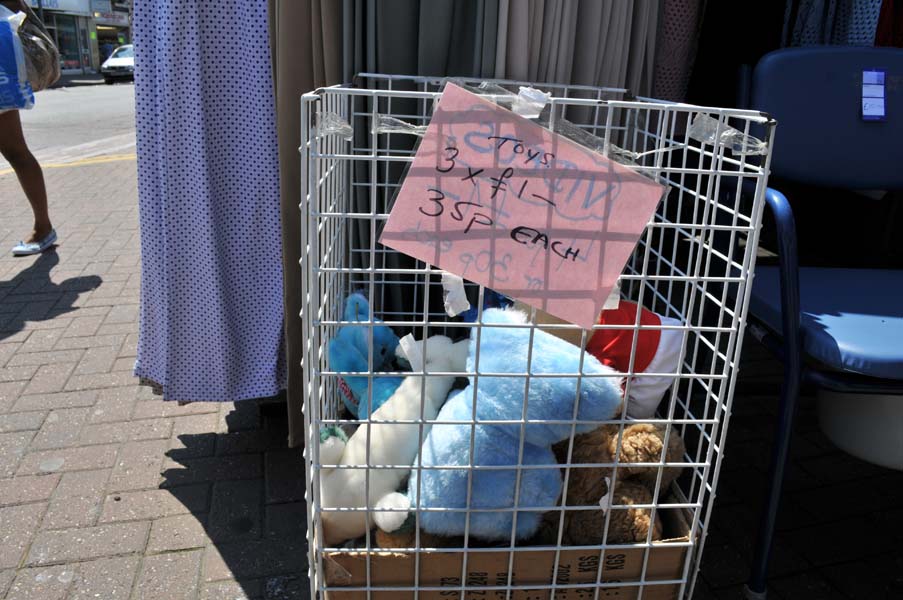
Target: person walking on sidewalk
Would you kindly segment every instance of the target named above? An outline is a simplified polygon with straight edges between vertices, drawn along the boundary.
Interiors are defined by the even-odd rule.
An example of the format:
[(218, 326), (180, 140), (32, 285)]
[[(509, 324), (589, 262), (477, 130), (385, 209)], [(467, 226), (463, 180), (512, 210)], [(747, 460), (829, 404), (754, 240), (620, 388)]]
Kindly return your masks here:
[[(47, 197), (42, 169), (26, 144), (18, 110), (0, 111), (0, 153), (10, 164), (17, 176), (34, 213), (34, 228), (31, 234), (13, 248), (13, 254), (20, 256), (35, 254), (42, 252), (53, 245), (58, 238), (50, 220)], [(23, 10), (23, 0), (0, 0), (1, 4), (14, 11)]]
[(14, 255), (22, 256), (40, 253), (56, 243), (57, 236), (50, 219), (45, 185), (41, 167), (29, 149), (25, 141), (18, 110), (10, 110), (0, 113), (0, 153), (8, 161), (15, 172), (30, 204), (34, 215), (34, 227), (31, 234), (14, 247), (12, 251)]

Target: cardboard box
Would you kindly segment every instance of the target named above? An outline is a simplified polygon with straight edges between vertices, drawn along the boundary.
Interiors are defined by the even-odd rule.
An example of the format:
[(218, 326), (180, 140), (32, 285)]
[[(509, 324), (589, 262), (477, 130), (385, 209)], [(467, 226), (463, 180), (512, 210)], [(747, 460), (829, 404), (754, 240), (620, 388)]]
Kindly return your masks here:
[[(325, 583), (332, 589), (325, 595), (328, 600), (367, 600), (367, 592), (360, 590), (339, 591), (335, 587), (366, 587), (367, 562), (369, 555), (372, 595), (373, 600), (414, 600), (413, 591), (382, 590), (378, 587), (413, 587), (415, 579), (415, 553), (377, 552), (334, 552), (323, 555)], [(673, 580), (683, 578), (685, 560), (692, 547), (676, 544), (689, 541), (689, 525), (684, 515), (678, 510), (661, 510), (666, 539), (656, 543), (649, 551), (646, 580)], [(420, 587), (450, 587), (446, 590), (420, 591), (419, 599), (436, 600), (462, 597), (457, 587), (461, 585), (462, 552), (420, 552)], [(512, 586), (552, 585), (556, 552), (552, 550), (535, 550), (525, 547), (515, 550)], [(507, 586), (510, 551), (491, 551), (468, 552), (466, 583), (470, 586)], [(596, 583), (600, 557), (598, 551), (562, 548), (555, 583), (560, 585)], [(645, 548), (629, 548), (606, 550), (602, 573), (603, 583), (638, 581), (642, 570)], [(676, 584), (646, 585), (643, 598), (654, 600), (677, 599), (680, 586)], [(599, 599), (631, 600), (638, 596), (638, 586), (601, 588)], [(584, 600), (594, 598), (595, 588), (591, 587), (557, 589), (556, 600)], [(512, 600), (550, 600), (550, 589), (519, 589), (511, 593)], [(478, 590), (470, 589), (462, 596), (468, 600), (506, 599), (505, 590)]]
[[(581, 340), (583, 340), (583, 330), (566, 321), (551, 315), (541, 310), (537, 309), (535, 315), (535, 325), (542, 325), (548, 324), (559, 325), (568, 325), (572, 328), (564, 329), (545, 329), (541, 327), (537, 328), (566, 341), (576, 346), (581, 347)], [(514, 308), (523, 312), (530, 316), (532, 307), (520, 301), (514, 302)], [(585, 342), (588, 343), (596, 330), (586, 330), (586, 335)]]

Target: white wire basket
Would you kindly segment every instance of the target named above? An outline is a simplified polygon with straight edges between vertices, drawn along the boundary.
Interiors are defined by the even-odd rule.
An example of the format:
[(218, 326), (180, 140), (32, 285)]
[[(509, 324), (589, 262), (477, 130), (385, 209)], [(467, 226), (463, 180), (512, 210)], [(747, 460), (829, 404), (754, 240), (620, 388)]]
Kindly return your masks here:
[[(476, 312), (470, 319), (450, 318), (443, 308), (442, 272), (381, 245), (378, 239), (416, 147), (416, 130), (427, 125), (445, 79), (363, 74), (352, 85), (323, 88), (302, 98), (302, 317), (305, 325), (304, 380), (305, 453), (311, 597), (336, 599), (477, 598), (518, 599), (691, 598), (715, 496), (736, 377), (765, 192), (774, 122), (760, 112), (698, 107), (629, 97), (625, 90), (505, 81), (455, 80), (474, 87), (515, 92), (524, 84), (550, 92), (545, 124), (552, 130), (574, 123), (582, 141), (668, 187), (620, 278), (621, 322), (604, 322), (587, 332), (526, 307), (522, 321), (500, 323), (487, 306), (492, 291), (466, 281), (466, 290)], [(350, 381), (366, 387), (359, 404), (375, 409), (379, 386), (409, 385), (419, 400), (403, 419), (376, 409), (361, 419), (346, 411)], [(524, 389), (520, 407), (494, 420), (481, 413), (488, 391), (513, 380)], [(625, 336), (628, 351), (616, 368), (587, 371), (596, 338)], [(330, 357), (329, 343), (351, 331), (358, 332), (365, 367), (340, 369)], [(579, 405), (606, 385), (624, 399), (614, 414), (587, 420)], [(568, 345), (579, 368), (550, 373), (533, 349), (558, 348), (552, 338)], [(572, 387), (575, 391), (565, 414), (535, 415), (536, 394)], [(418, 342), (408, 365), (392, 359), (379, 337), (387, 333)], [(490, 355), (484, 343), (515, 335), (527, 345), (521, 356)], [(357, 291), (369, 301), (369, 313), (349, 317), (345, 303)], [(444, 401), (458, 394), (471, 414), (447, 420)], [(463, 445), (444, 463), (432, 447), (455, 437)], [(442, 335), (463, 345), (433, 347), (416, 341)], [(556, 432), (536, 450), (536, 431)], [(503, 445), (494, 453), (481, 446), (488, 439)], [(467, 490), (435, 487), (450, 480)], [(651, 338), (654, 358), (642, 357)]]

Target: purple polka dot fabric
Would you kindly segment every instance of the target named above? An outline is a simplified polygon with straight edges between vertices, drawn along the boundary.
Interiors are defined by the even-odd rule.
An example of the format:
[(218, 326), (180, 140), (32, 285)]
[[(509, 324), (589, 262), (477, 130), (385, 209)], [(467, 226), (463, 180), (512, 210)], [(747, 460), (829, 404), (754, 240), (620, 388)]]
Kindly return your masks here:
[(266, 0), (136, 0), (134, 7), (134, 40), (136, 52), (136, 105), (142, 268), (140, 334), (135, 375), (158, 384), (166, 401), (233, 401), (274, 395), (284, 387), (283, 312), (278, 155)]

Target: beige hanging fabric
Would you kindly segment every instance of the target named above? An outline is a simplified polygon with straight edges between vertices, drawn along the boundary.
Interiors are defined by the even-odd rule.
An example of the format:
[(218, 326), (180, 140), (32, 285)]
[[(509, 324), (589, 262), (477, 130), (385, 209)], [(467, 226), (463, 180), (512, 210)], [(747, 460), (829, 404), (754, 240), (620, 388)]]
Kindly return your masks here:
[(656, 46), (658, 39), (659, 21), (662, 5), (661, 0), (635, 0), (631, 30), (631, 49), (628, 57), (627, 78), (626, 87), (640, 96), (648, 96), (652, 95)]
[(627, 87), (637, 95), (649, 95), (652, 90), (656, 43), (662, 0), (501, 0), (499, 6), (498, 43), (496, 57), (496, 77), (503, 78), (614, 87)]
[(566, 83), (570, 80), (573, 60), (578, 3), (574, 0), (500, 0), (495, 73), (496, 78), (559, 83)]
[(289, 418), (289, 443), (293, 446), (303, 444), (303, 388), (300, 364), (303, 340), (302, 324), (299, 315), (301, 303), (300, 236), (300, 103), (301, 95), (321, 86), (339, 83), (341, 79), (342, 57), (342, 34), (341, 3), (331, 0), (273, 0), (273, 56), (275, 79), (281, 186), (285, 320), (285, 348), (288, 374), (287, 391)]

